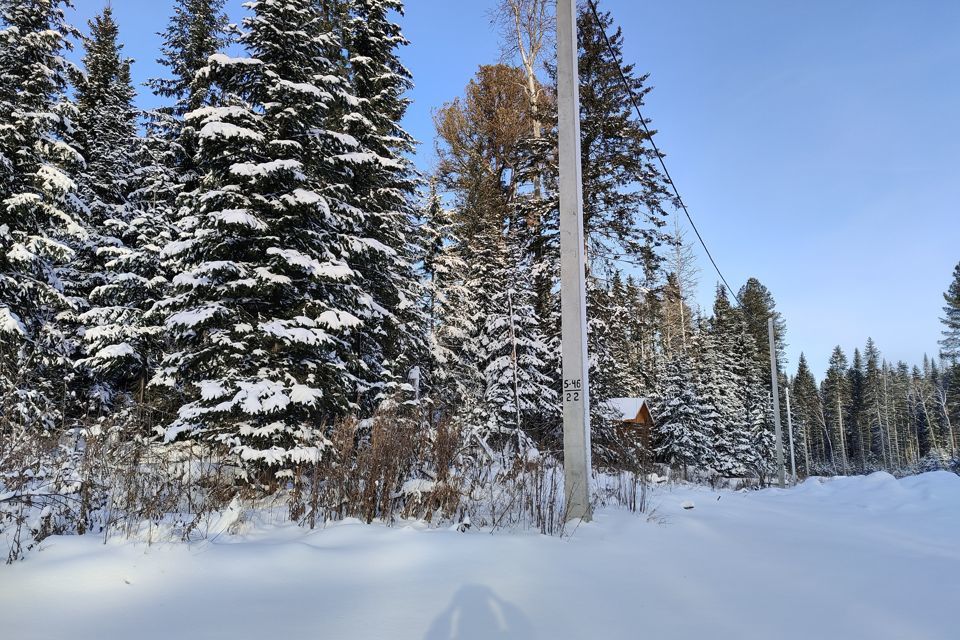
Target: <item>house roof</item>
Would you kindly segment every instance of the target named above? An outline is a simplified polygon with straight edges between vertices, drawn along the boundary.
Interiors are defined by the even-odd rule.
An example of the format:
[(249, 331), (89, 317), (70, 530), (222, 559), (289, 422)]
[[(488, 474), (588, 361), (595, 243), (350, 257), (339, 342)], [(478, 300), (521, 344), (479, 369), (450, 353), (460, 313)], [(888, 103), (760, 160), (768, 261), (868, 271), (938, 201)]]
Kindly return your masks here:
[(637, 419), (643, 407), (646, 406), (649, 412), (650, 406), (646, 398), (613, 398), (607, 400), (607, 405), (614, 414), (614, 418), (623, 421), (631, 421)]

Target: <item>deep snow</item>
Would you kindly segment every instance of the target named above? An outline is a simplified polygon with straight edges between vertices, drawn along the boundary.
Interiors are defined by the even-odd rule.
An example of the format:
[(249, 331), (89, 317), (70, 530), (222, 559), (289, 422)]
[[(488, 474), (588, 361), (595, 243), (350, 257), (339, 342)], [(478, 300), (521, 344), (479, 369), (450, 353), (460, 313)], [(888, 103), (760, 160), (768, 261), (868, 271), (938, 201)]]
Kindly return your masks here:
[(468, 532), (342, 523), (314, 533), (289, 526), (260, 526), (245, 535), (222, 535), (204, 543), (155, 545), (82, 537), (52, 538), (23, 562), (0, 569), (0, 636), (17, 640), (218, 638), (270, 640), (275, 638), (429, 640), (476, 639), (810, 638), (948, 640), (960, 638), (960, 477), (942, 471), (899, 480), (886, 474), (825, 480), (812, 479), (793, 489), (736, 492), (687, 487), (656, 490), (651, 518), (608, 509), (563, 540), (531, 534)]

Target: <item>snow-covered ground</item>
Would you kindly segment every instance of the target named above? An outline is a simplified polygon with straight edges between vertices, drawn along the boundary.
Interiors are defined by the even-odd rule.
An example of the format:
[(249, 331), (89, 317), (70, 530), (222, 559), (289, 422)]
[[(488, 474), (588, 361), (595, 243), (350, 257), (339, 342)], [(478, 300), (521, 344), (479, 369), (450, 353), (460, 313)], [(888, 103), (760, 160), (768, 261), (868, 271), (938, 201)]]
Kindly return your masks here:
[(147, 545), (116, 540), (105, 546), (94, 537), (52, 538), (20, 564), (0, 568), (0, 637), (19, 640), (219, 638), (268, 640), (274, 638), (428, 640), (476, 639), (817, 638), (923, 640), (960, 638), (960, 477), (941, 471), (899, 480), (887, 475), (807, 481), (794, 489), (739, 493), (687, 487), (658, 490), (652, 499), (657, 511), (649, 518), (614, 510), (601, 511), (594, 522), (561, 539), (529, 534), (469, 532), (343, 523), (314, 533), (293, 527), (260, 527), (242, 536), (223, 535), (199, 544)]

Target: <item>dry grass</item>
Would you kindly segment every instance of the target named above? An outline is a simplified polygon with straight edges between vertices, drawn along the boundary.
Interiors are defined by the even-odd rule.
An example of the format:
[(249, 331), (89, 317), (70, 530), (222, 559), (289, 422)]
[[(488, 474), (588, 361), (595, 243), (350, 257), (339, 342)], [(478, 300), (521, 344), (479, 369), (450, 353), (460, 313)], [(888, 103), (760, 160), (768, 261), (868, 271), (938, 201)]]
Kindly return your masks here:
[[(347, 518), (390, 524), (411, 519), (466, 530), (532, 529), (548, 535), (563, 535), (566, 531), (562, 466), (552, 452), (527, 451), (524, 455), (493, 459), (468, 445), (470, 439), (452, 419), (438, 419), (427, 425), (418, 406), (390, 401), (371, 420), (344, 420), (325, 430), (327, 446), (315, 461), (287, 469), (265, 469), (253, 480), (238, 468), (229, 452), (194, 443), (161, 444), (139, 435), (148, 431), (139, 420), (143, 412), (128, 412), (122, 421), (99, 420), (59, 438), (14, 436), (8, 424), (0, 444), (0, 532), (8, 542), (8, 563), (18, 559), (50, 535), (65, 534), (138, 537), (148, 543), (173, 537), (193, 542), (209, 535), (209, 523), (228, 510), (267, 510), (279, 517), (312, 528)], [(635, 462), (631, 468), (611, 469), (596, 475), (596, 506), (614, 505), (641, 513), (647, 509), (646, 475), (633, 450), (623, 457)]]

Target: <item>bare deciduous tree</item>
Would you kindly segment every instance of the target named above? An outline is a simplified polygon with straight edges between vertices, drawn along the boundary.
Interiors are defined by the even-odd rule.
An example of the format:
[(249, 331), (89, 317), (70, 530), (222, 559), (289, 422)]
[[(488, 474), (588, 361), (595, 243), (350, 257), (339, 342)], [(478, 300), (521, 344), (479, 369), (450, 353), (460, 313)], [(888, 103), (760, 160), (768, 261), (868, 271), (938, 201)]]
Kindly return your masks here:
[(525, 88), (530, 109), (534, 138), (539, 139), (543, 134), (543, 123), (540, 116), (540, 108), (543, 98), (543, 87), (537, 77), (544, 53), (552, 42), (554, 26), (554, 0), (500, 0), (499, 4), (491, 13), (491, 20), (501, 28), (503, 37), (502, 51), (505, 61), (517, 56), (525, 73)]
[(688, 347), (689, 336), (692, 332), (693, 315), (687, 301), (696, 289), (698, 282), (699, 269), (696, 264), (696, 257), (683, 229), (680, 224), (679, 215), (674, 215), (674, 231), (671, 238), (672, 250), (666, 260), (666, 265), (668, 272), (668, 281), (665, 290), (665, 303), (664, 316), (667, 347), (673, 352), (679, 350), (685, 353)]

